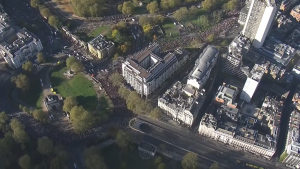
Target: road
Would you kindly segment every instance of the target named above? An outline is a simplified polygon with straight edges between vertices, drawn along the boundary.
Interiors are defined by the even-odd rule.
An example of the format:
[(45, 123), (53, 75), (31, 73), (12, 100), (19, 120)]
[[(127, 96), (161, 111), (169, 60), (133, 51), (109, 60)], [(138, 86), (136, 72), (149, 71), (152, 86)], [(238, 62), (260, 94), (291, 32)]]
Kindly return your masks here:
[(131, 127), (139, 131), (144, 134), (161, 140), (173, 145), (175, 145), (183, 149), (191, 151), (211, 160), (216, 161), (221, 164), (229, 166), (231, 168), (241, 168), (241, 166), (236, 166), (235, 161), (238, 160), (244, 161), (253, 164), (257, 166), (268, 168), (286, 168), (271, 161), (265, 160), (259, 157), (257, 158), (251, 154), (246, 152), (237, 150), (231, 147), (225, 145), (214, 140), (209, 140), (211, 139), (205, 137), (201, 137), (196, 133), (181, 129), (158, 121), (154, 121), (150, 119), (142, 117), (137, 118), (137, 120), (140, 125), (136, 126), (131, 125)]

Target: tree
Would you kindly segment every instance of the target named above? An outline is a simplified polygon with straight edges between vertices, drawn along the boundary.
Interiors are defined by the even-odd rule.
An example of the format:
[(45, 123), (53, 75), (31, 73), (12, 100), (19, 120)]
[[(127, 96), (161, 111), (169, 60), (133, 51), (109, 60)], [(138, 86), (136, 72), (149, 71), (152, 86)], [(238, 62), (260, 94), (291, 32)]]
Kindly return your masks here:
[(37, 143), (38, 145), (37, 149), (39, 152), (40, 153), (44, 155), (46, 155), (52, 152), (53, 150), (53, 143), (50, 139), (46, 137), (41, 137), (43, 138), (39, 138)]
[(203, 1), (202, 1), (201, 5), (204, 10), (206, 11), (210, 11), (217, 7), (219, 2), (218, 0), (205, 0)]
[(40, 0), (30, 0), (30, 5), (35, 8), (39, 7), (40, 3), (41, 4)]
[(129, 90), (124, 87), (121, 86), (118, 91), (119, 95), (124, 99), (127, 98), (130, 92)]
[(150, 14), (154, 14), (158, 12), (159, 10), (159, 5), (157, 1), (153, 1), (146, 6), (148, 7), (146, 7)]
[(23, 92), (24, 90), (24, 92), (28, 90), (30, 86), (30, 82), (29, 78), (25, 75), (23, 74), (21, 74), (16, 77), (12, 79), (15, 83), (17, 88), (22, 89)]
[(125, 1), (122, 6), (122, 13), (126, 15), (129, 15), (134, 13), (134, 7), (133, 3), (129, 1)]
[(154, 17), (151, 17), (154, 19), (152, 19), (155, 25), (156, 24), (162, 24), (164, 22), (165, 18), (163, 15), (158, 15)]
[(52, 15), (51, 11), (47, 8), (42, 8), (44, 9), (40, 10), (41, 15), (46, 18), (48, 18)]
[(162, 159), (161, 156), (159, 156), (155, 158), (154, 162), (155, 166), (157, 166), (162, 163)]
[(181, 0), (161, 0), (160, 6), (164, 9), (167, 10), (165, 9), (170, 9), (175, 7), (181, 5)]
[(10, 123), (9, 124), (11, 128), (13, 131), (17, 129), (21, 129), (24, 130), (25, 128), (23, 124), (17, 119), (12, 119)]
[(130, 48), (131, 44), (130, 42), (127, 42), (123, 43), (120, 47), (120, 48), (122, 52), (122, 53), (126, 53)]
[(81, 64), (83, 63), (76, 61), (78, 62), (73, 63), (71, 67), (71, 70), (76, 73), (82, 72), (84, 69), (83, 65)]
[(26, 155), (21, 156), (18, 161), (20, 166), (21, 166), (22, 169), (30, 169), (31, 165), (31, 159), (29, 155), (25, 154)]
[(210, 167), (210, 169), (219, 169), (219, 164), (215, 162), (216, 163), (213, 163)]
[(73, 56), (69, 57), (66, 59), (66, 64), (67, 68), (71, 69), (72, 64), (76, 62), (78, 62), (76, 58)]
[(183, 158), (182, 162), (181, 163), (183, 168), (186, 169), (197, 169), (198, 165), (198, 158), (196, 154), (191, 152), (188, 152)]
[(23, 129), (17, 128), (13, 131), (13, 135), (12, 135), (14, 139), (17, 143), (23, 144), (29, 141), (30, 139), (28, 135)]
[(197, 21), (199, 24), (199, 26), (200, 24), (203, 29), (204, 27), (204, 29), (209, 27), (211, 22), (208, 16), (209, 15), (201, 15), (197, 20)]
[(123, 83), (123, 79), (121, 75), (118, 73), (113, 73), (113, 74), (109, 76), (109, 80), (113, 85), (114, 86), (119, 86)]
[(181, 7), (180, 9), (176, 10), (174, 14), (173, 15), (176, 20), (180, 21), (184, 19), (186, 16), (187, 18), (187, 16), (189, 12), (187, 8), (185, 7)]
[(84, 155), (87, 168), (90, 169), (107, 169), (107, 168), (106, 164), (105, 164), (103, 159), (101, 155), (100, 157), (99, 151), (100, 150), (96, 147), (93, 146), (89, 148), (84, 151)]
[(231, 0), (229, 1), (223, 5), (223, 9), (229, 11), (235, 10), (238, 6), (238, 0)]
[(143, 26), (143, 30), (145, 34), (146, 32), (146, 34), (150, 32), (152, 28), (150, 24), (147, 24)]
[(56, 28), (59, 28), (61, 26), (61, 22), (59, 18), (53, 15), (51, 15), (50, 17), (49, 15), (48, 22), (51, 26), (52, 26)]
[(4, 129), (4, 127), (5, 127), (8, 120), (8, 116), (7, 115), (4, 111), (0, 113), (0, 130)]
[(288, 156), (287, 151), (285, 151), (280, 155), (279, 162), (281, 162), (282, 163), (286, 158)]
[(77, 99), (75, 97), (69, 96), (70, 97), (66, 97), (66, 99), (64, 101), (63, 109), (65, 112), (69, 112), (73, 109), (72, 108), (78, 105)]
[(214, 34), (210, 34), (207, 38), (207, 41), (211, 43), (212, 42), (215, 40), (215, 35)]
[(119, 30), (115, 29), (112, 31), (112, 36), (111, 34), (112, 38), (116, 39), (120, 39), (121, 35), (122, 36)]
[(166, 169), (166, 165), (164, 163), (160, 163), (157, 167), (157, 169)]
[(44, 63), (45, 61), (45, 57), (43, 53), (41, 52), (39, 52), (36, 57), (37, 57), (37, 62), (40, 63)]
[(153, 109), (150, 113), (150, 117), (151, 117), (155, 119), (160, 119), (162, 115), (162, 113), (161, 109), (157, 108)]
[(36, 109), (36, 110), (33, 111), (33, 115), (34, 119), (35, 119), (41, 122), (46, 122), (47, 119), (45, 118), (47, 117), (45, 113), (41, 110)]
[(98, 3), (96, 3), (90, 6), (89, 7), (89, 12), (91, 17), (98, 17), (102, 14), (103, 10), (104, 9), (100, 7)]
[(117, 10), (122, 13), (123, 4), (119, 4), (117, 7)]
[(83, 132), (92, 126), (94, 122), (93, 116), (88, 112), (81, 106), (77, 106), (73, 107), (70, 113), (70, 118), (75, 131), (79, 133)]
[(120, 130), (119, 132), (118, 130), (116, 137), (116, 141), (119, 147), (123, 148), (124, 149), (128, 148), (128, 146), (129, 146), (131, 142), (131, 138), (129, 134), (130, 133), (128, 133), (124, 131)]
[(33, 69), (33, 65), (31, 61), (29, 61), (25, 62), (22, 66), (22, 69), (26, 71), (31, 72)]

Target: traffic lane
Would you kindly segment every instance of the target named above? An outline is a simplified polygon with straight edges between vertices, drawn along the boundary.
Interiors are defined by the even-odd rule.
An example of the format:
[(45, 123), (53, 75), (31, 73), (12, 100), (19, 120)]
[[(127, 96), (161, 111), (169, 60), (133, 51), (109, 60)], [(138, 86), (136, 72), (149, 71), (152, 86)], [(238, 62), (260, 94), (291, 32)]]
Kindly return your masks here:
[[(247, 152), (240, 150), (238, 150), (234, 148), (229, 146), (225, 146), (224, 144), (208, 138), (204, 137), (194, 137), (192, 142), (202, 146), (207, 146), (213, 148), (218, 149), (217, 151), (221, 152), (222, 151), (223, 152), (222, 156), (228, 157), (232, 159), (237, 159), (246, 161), (249, 163), (264, 167), (273, 168), (277, 168), (276, 164), (275, 164), (268, 160), (261, 158), (253, 158), (253, 155)], [(159, 125), (158, 125), (148, 121), (150, 120), (144, 120), (147, 118), (143, 118), (143, 120), (155, 126), (159, 126), (161, 128), (166, 128), (173, 133), (179, 134), (182, 137), (187, 137), (184, 135), (190, 135), (185, 131), (181, 130), (177, 128), (173, 129), (174, 127), (165, 124), (160, 122), (159, 123)], [(140, 119), (143, 117), (139, 117)], [(199, 136), (198, 133), (197, 136)], [(157, 123), (158, 123), (158, 122), (154, 122)]]
[(217, 155), (218, 153), (220, 157), (220, 151), (215, 151), (217, 150), (202, 145), (198, 145), (191, 141), (178, 136), (166, 131), (161, 130), (161, 131), (146, 124), (145, 123), (144, 127), (146, 127), (146, 125), (150, 128), (146, 129), (142, 129), (143, 128), (143, 123), (140, 127), (143, 132), (148, 133), (146, 134), (152, 135), (160, 139), (183, 148), (187, 150), (195, 152), (199, 155), (203, 155), (202, 156), (213, 160), (223, 164), (227, 164), (228, 161), (224, 159), (218, 157)]
[[(186, 151), (161, 140), (155, 138), (141, 133), (133, 130), (131, 130), (131, 136), (132, 134), (137, 142), (143, 142), (141, 141), (147, 142), (152, 144), (160, 149), (163, 146), (164, 155), (169, 155), (170, 159), (171, 158), (175, 156), (181, 157), (181, 159), (173, 159), (176, 160), (182, 160), (182, 157), (187, 153), (190, 151)], [(208, 168), (214, 162), (206, 159), (200, 156), (198, 156), (199, 162), (200, 163)]]

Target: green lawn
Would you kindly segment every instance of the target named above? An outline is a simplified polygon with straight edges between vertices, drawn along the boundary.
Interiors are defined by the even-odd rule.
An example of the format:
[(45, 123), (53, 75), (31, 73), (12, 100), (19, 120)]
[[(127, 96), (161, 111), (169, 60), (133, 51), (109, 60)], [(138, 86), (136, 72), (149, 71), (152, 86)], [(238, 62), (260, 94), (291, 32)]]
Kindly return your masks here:
[(100, 34), (105, 35), (103, 36), (107, 35), (110, 31), (111, 27), (109, 26), (101, 26), (95, 29), (91, 32), (88, 34), (88, 36), (91, 40), (92, 39), (96, 37)]
[(18, 96), (20, 100), (21, 100), (29, 105), (38, 109), (41, 109), (42, 107), (41, 103), (42, 104), (43, 97), (42, 88), (39, 79), (32, 79), (31, 84), (29, 91), (25, 92), (20, 91)]
[(65, 97), (72, 96), (77, 98), (79, 105), (82, 105), (87, 111), (91, 112), (95, 110), (97, 106), (97, 96), (95, 91), (93, 87), (93, 83), (88, 80), (84, 75), (80, 74), (75, 75), (72, 79), (68, 80), (63, 74), (68, 69), (65, 67), (58, 67), (52, 72), (51, 76), (51, 80), (52, 86), (55, 90), (57, 90), (60, 95), (65, 98)]
[(162, 25), (163, 28), (165, 32), (166, 36), (166, 37), (170, 37), (170, 33), (171, 35), (171, 37), (178, 36), (179, 34), (179, 32), (176, 25), (175, 26), (173, 21), (172, 23), (172, 20), (168, 18), (167, 18)]
[[(137, 145), (134, 150), (130, 151), (122, 151), (116, 144), (110, 145), (112, 146), (107, 147), (102, 150), (102, 154), (104, 157), (106, 165), (111, 169), (120, 169), (123, 162), (123, 165), (126, 164), (126, 168), (131, 169), (155, 169), (154, 161), (155, 157), (147, 160), (143, 160), (138, 154)], [(166, 169), (182, 169), (180, 162), (172, 160), (172, 159), (162, 156), (162, 161), (167, 165)]]

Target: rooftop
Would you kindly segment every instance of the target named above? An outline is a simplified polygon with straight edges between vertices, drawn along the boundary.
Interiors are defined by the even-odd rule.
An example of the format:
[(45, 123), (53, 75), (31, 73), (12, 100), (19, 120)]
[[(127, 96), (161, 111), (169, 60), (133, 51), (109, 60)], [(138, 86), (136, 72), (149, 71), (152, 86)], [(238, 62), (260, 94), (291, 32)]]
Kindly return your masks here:
[(293, 103), (297, 110), (298, 109), (300, 112), (300, 85), (298, 85), (296, 89), (296, 91), (292, 99)]
[[(199, 113), (193, 110), (197, 109), (198, 105), (202, 105), (203, 102), (205, 98), (205, 95), (204, 90), (199, 91), (191, 86), (189, 85), (182, 84), (182, 83), (178, 81), (169, 89), (164, 93), (162, 97), (159, 98), (160, 101), (166, 104), (172, 109), (179, 113), (188, 113), (186, 112), (195, 113)], [(196, 114), (192, 114), (190, 115), (196, 116)]]
[(114, 44), (114, 43), (110, 41), (106, 41), (105, 37), (104, 36), (100, 34), (100, 35), (96, 37), (89, 42), (87, 43), (93, 46), (95, 48), (99, 50), (103, 50), (103, 49), (112, 47)]
[(300, 13), (300, 5), (295, 6), (292, 10), (293, 11), (299, 13)]
[(181, 49), (177, 49), (172, 53), (170, 52), (165, 54), (160, 52), (160, 48), (159, 44), (155, 43), (153, 43), (153, 44), (138, 52), (128, 57), (124, 63), (129, 68), (141, 77), (143, 81), (150, 81), (155, 78), (159, 76), (165, 68), (174, 64), (175, 63), (188, 55), (188, 51)]
[(288, 136), (286, 141), (286, 145), (289, 145), (285, 148), (287, 149), (287, 153), (290, 154), (292, 152), (298, 154), (300, 153), (300, 132), (299, 128), (300, 126), (300, 114), (299, 110), (294, 110), (291, 114), (289, 124)]
[(235, 108), (237, 105), (237, 103), (235, 103), (235, 99), (238, 93), (238, 88), (235, 86), (229, 84), (223, 83), (223, 85), (219, 87), (218, 91), (215, 97), (215, 101), (218, 103), (225, 104), (223, 105), (229, 106)]
[(231, 135), (233, 137), (242, 141), (269, 149), (275, 149), (277, 140), (279, 127), (280, 123), (281, 112), (283, 107), (283, 103), (281, 99), (272, 93), (268, 93), (265, 98), (261, 109), (251, 104), (246, 103), (242, 104), (240, 109), (231, 107), (224, 105), (218, 106), (210, 105), (205, 114), (201, 120), (201, 125), (205, 125), (225, 134)]
[(20, 29), (20, 30), (15, 33), (14, 33), (9, 36), (5, 38), (3, 42), (1, 42), (1, 46), (8, 52), (13, 54), (13, 53), (21, 48), (28, 43), (36, 39), (33, 34), (32, 34), (25, 29)]
[(277, 39), (271, 36), (265, 42), (263, 47), (259, 49), (253, 49), (255, 50), (267, 57), (268, 57), (276, 62), (286, 66), (290, 61), (294, 55), (295, 55), (296, 51), (295, 49), (288, 45), (283, 43)]
[(269, 62), (265, 60), (266, 59), (260, 57), (257, 61), (256, 63), (250, 72), (250, 78), (257, 81), (260, 81), (262, 77), (267, 70), (269, 66)]
[(59, 99), (57, 95), (49, 95), (45, 97), (45, 99), (46, 103), (50, 102), (54, 102), (59, 101)]
[(241, 59), (242, 59), (243, 55), (247, 53), (250, 48), (251, 44), (250, 40), (242, 35), (238, 35), (238, 37), (237, 35), (231, 43), (230, 42), (229, 49), (229, 54), (236, 58)]

